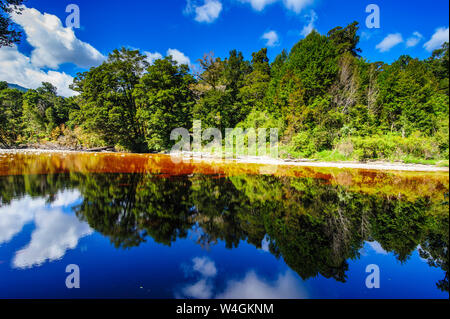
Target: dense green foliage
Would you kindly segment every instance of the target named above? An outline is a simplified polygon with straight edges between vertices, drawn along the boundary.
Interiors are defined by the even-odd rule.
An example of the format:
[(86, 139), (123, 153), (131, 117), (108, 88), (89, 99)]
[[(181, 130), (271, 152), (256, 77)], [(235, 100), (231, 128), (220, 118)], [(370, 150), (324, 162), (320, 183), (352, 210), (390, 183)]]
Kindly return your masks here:
[(11, 46), (14, 42), (18, 42), (20, 38), (21, 32), (14, 29), (13, 24), (9, 15), (14, 12), (19, 14), (23, 9), (19, 6), (23, 4), (23, 0), (0, 0), (0, 47), (5, 46)]
[(179, 65), (170, 57), (156, 60), (151, 66), (139, 51), (122, 48), (112, 52), (103, 64), (78, 75), (71, 87), (80, 94), (70, 100), (57, 97), (53, 87), (45, 83), (42, 88), (24, 93), (0, 86), (0, 144), (8, 145), (44, 139), (57, 140), (63, 137), (73, 145), (84, 146), (115, 146), (119, 149), (140, 152), (169, 150), (174, 142), (170, 140), (170, 132), (179, 126), (192, 130), (192, 120), (201, 120), (203, 129), (216, 126), (224, 133), (226, 128), (279, 128), (282, 156), (352, 159), (425, 160), (448, 160), (449, 126), (449, 46), (447, 42), (425, 61), (402, 55), (395, 63), (369, 62), (364, 59), (359, 48), (358, 23), (354, 22), (344, 28), (338, 26), (323, 36), (314, 31), (294, 45), (290, 52), (284, 51), (270, 63), (265, 48), (253, 54), (248, 62), (240, 51), (233, 50), (223, 59), (207, 53), (199, 62), (202, 70), (193, 76), (186, 65)]
[(80, 124), (87, 131), (98, 135), (100, 139), (108, 143), (117, 143), (128, 149), (140, 150), (142, 146), (142, 128), (136, 120), (137, 104), (133, 93), (144, 71), (148, 64), (139, 52), (122, 49), (116, 50), (108, 56), (108, 60), (98, 67), (79, 75), (74, 81), (73, 89), (83, 94), (80, 100), (80, 111), (76, 113), (74, 121)]

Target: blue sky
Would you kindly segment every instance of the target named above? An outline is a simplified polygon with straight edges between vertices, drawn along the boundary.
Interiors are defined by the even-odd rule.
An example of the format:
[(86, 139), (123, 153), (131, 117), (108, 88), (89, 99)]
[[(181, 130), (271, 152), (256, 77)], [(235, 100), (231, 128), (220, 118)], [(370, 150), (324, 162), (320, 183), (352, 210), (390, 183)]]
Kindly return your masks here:
[[(147, 53), (166, 55), (169, 49), (173, 49), (181, 62), (189, 60), (192, 65), (207, 52), (213, 51), (216, 56), (225, 57), (232, 48), (243, 52), (246, 58), (250, 58), (252, 53), (269, 44), (268, 49), (269, 58), (273, 59), (284, 48), (288, 50), (312, 28), (324, 34), (336, 26), (345, 26), (355, 20), (360, 22), (362, 56), (371, 61), (392, 62), (402, 54), (408, 54), (414, 57), (425, 58), (430, 55), (430, 50), (448, 38), (449, 14), (449, 5), (447, 0), (420, 1), (364, 0), (180, 0), (155, 1), (131, 0), (126, 1), (86, 0), (26, 0), (26, 6), (37, 10), (33, 15), (16, 19), (24, 29), (24, 39), (15, 50), (19, 52), (0, 51), (0, 80), (6, 76), (9, 81), (15, 80), (16, 84), (32, 86), (38, 81), (29, 81), (23, 76), (16, 79), (10, 73), (20, 73), (20, 68), (6, 70), (5, 59), (10, 61), (30, 58), (29, 66), (39, 79), (56, 77), (57, 86), (65, 85), (79, 71), (101, 62), (100, 55), (105, 56), (115, 48), (123, 46), (139, 49)], [(74, 33), (68, 44), (61, 50), (61, 44), (65, 41), (57, 38), (65, 27), (66, 6), (72, 3), (79, 5), (81, 28), (72, 29)], [(380, 9), (380, 28), (366, 28), (365, 21), (368, 15), (365, 8), (370, 4), (376, 4)], [(58, 18), (63, 25), (52, 30), (50, 21), (43, 19), (44, 13)], [(43, 32), (36, 31), (44, 23), (47, 30)], [(33, 24), (34, 18), (43, 20)]]

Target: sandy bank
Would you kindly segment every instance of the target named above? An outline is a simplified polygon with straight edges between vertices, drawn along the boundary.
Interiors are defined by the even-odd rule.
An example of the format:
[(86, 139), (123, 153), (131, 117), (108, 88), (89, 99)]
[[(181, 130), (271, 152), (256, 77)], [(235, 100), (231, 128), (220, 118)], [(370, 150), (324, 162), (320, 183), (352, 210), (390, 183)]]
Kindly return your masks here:
[[(240, 156), (234, 159), (223, 159), (214, 156), (208, 153), (192, 153), (182, 152), (175, 156), (186, 161), (191, 160), (195, 162), (229, 162), (246, 164), (277, 165), (289, 166), (312, 167), (339, 168), (348, 168), (374, 170), (401, 171), (446, 172), (450, 171), (448, 167), (439, 167), (432, 165), (412, 164), (408, 164), (397, 162), (376, 161), (372, 162), (325, 162), (302, 159), (276, 159), (269, 157)], [(32, 149), (0, 149), (0, 154), (11, 154), (20, 153), (24, 154), (29, 153), (29, 154), (68, 153), (86, 153), (82, 151), (58, 150)], [(125, 157), (128, 153), (113, 153)], [(151, 156), (154, 154), (133, 154), (143, 156)], [(89, 154), (97, 154), (94, 152), (89, 152)]]
[[(225, 161), (231, 161), (237, 163), (241, 163), (273, 165), (295, 166), (306, 167), (344, 168), (349, 168), (373, 170), (384, 170), (407, 171), (418, 171), (429, 172), (434, 171), (449, 172), (449, 167), (438, 167), (434, 165), (412, 164), (408, 164), (397, 162), (376, 161), (363, 163), (364, 162), (324, 162), (305, 159), (276, 159), (269, 157), (263, 157), (243, 156), (235, 159), (228, 159)], [(183, 153), (182, 157), (187, 159), (191, 158), (195, 161), (214, 161), (221, 160), (209, 154), (199, 154)]]

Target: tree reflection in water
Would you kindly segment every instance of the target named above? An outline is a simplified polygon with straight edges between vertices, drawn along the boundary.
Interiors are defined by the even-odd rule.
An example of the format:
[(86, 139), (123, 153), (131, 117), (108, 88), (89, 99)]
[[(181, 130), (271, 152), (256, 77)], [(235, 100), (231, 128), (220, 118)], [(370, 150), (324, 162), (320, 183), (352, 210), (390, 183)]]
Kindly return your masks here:
[(347, 281), (348, 260), (357, 259), (365, 241), (377, 241), (385, 251), (394, 253), (399, 262), (406, 262), (418, 246), (421, 258), (426, 259), (430, 267), (440, 267), (445, 273), (445, 277), (437, 283), (438, 289), (449, 292), (448, 272), (449, 212), (448, 200), (443, 195), (441, 199), (423, 194), (408, 197), (351, 191), (347, 186), (332, 185), (321, 179), (263, 175), (238, 175), (229, 177), (195, 174), (168, 177), (156, 174), (116, 173), (89, 174), (77, 173), (60, 174), (0, 176), (0, 193), (1, 205), (7, 205), (12, 199), (28, 195), (35, 197), (44, 197), (50, 204), (59, 190), (76, 189), (82, 194), (82, 202), (73, 208), (78, 218), (109, 239), (118, 248), (128, 248), (140, 245), (150, 236), (155, 241), (169, 246), (179, 238), (186, 238), (190, 230), (196, 229), (198, 234), (196, 241), (203, 246), (210, 246), (222, 240), (229, 249), (237, 247), (242, 240), (260, 248), (264, 240), (268, 240), (269, 252), (282, 259), (304, 279), (320, 275), (342, 282)]

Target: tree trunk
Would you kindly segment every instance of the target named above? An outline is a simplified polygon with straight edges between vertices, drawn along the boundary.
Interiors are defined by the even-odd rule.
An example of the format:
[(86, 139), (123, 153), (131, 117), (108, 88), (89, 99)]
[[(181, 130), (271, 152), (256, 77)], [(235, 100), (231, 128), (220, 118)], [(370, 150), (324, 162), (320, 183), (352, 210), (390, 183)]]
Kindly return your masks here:
[(5, 148), (9, 148), (10, 146), (5, 142), (7, 141), (3, 141), (5, 140), (0, 136), (0, 145), (4, 146)]

